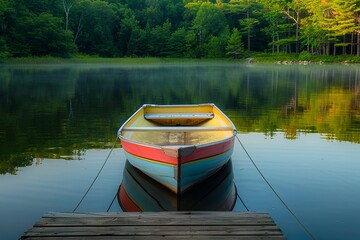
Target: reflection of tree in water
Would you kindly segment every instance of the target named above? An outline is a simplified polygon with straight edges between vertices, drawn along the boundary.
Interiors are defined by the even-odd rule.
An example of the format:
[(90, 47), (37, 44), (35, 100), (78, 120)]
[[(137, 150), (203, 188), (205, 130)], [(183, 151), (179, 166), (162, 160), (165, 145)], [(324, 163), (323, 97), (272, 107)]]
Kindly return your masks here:
[(4, 174), (8, 173), (12, 174), (16, 174), (17, 168), (21, 167), (25, 167), (31, 165), (33, 161), (33, 159), (30, 153), (17, 153), (13, 154), (5, 155), (1, 154), (0, 157), (0, 174)]
[(43, 159), (40, 155), (39, 157), (39, 154), (35, 154), (35, 157), (33, 159), (33, 164), (31, 164), (37, 166), (41, 164)]
[(73, 115), (72, 100), (70, 96), (69, 99), (69, 112), (68, 119), (70, 124), (73, 119), (74, 113)]
[[(355, 119), (359, 114), (360, 108), (353, 103), (359, 102), (359, 78), (354, 78), (354, 73), (350, 71), (340, 73), (333, 71), (330, 78), (327, 72), (322, 74), (320, 78), (316, 78), (314, 82), (308, 82), (308, 78), (313, 74), (311, 72), (301, 77), (306, 79), (306, 85), (307, 91), (303, 91), (304, 87), (296, 91), (298, 80), (295, 79), (294, 88), (295, 92), (289, 101), (281, 107), (281, 116), (289, 121), (284, 128), (288, 138), (295, 138), (298, 131), (308, 131), (322, 133), (326, 135), (328, 139), (334, 139), (343, 140), (360, 143), (360, 138), (354, 129), (360, 129), (359, 121)], [(307, 84), (316, 84), (309, 90)], [(355, 75), (359, 76), (359, 70), (355, 69)]]
[(107, 148), (112, 146), (119, 126), (140, 106), (145, 103), (168, 104), (179, 104), (213, 102), (221, 108), (234, 122), (238, 130), (245, 132), (262, 132), (270, 136), (279, 131), (284, 131), (287, 138), (296, 138), (299, 132), (309, 132), (320, 133), (339, 140), (360, 143), (360, 137), (358, 133), (360, 127), (360, 69), (349, 67), (300, 66), (248, 65), (225, 63), (185, 63), (173, 64), (118, 66), (63, 67), (6, 69), (0, 74), (5, 77), (0, 79), (0, 154), (0, 173), (16, 172), (15, 167), (31, 165), (34, 157), (56, 159), (80, 159), (86, 150), (92, 148)]

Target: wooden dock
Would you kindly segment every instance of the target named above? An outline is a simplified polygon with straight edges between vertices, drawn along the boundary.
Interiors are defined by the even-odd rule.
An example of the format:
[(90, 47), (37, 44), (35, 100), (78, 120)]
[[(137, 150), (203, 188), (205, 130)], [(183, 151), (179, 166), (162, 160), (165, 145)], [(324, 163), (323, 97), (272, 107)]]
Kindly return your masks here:
[(23, 239), (109, 239), (215, 239), (286, 239), (281, 231), (270, 216), (266, 213), (244, 212), (152, 212), (137, 213), (122, 212), (118, 213), (47, 213), (29, 230), (20, 238)]

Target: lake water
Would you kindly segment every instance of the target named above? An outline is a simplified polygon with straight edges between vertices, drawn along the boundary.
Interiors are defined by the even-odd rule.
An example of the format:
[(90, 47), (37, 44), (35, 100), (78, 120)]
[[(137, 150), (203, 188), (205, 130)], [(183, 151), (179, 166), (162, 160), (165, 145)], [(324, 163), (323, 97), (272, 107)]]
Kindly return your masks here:
[[(126, 161), (119, 142), (111, 152), (119, 126), (144, 103), (170, 104), (203, 103), (212, 102), (222, 109), (232, 120), (237, 127), (242, 145), (237, 141), (232, 159), (233, 178), (238, 194), (233, 210), (269, 212), (288, 239), (310, 239), (309, 235), (290, 213), (262, 178), (252, 163), (252, 159), (270, 184), (307, 230), (317, 239), (359, 239), (360, 189), (360, 65), (291, 65), (257, 64), (250, 65), (228, 62), (171, 63), (135, 65), (116, 64), (0, 65), (0, 239), (16, 239), (47, 211), (122, 211), (116, 199), (118, 188), (122, 180)], [(80, 205), (76, 207), (107, 158), (107, 163), (93, 186)]]

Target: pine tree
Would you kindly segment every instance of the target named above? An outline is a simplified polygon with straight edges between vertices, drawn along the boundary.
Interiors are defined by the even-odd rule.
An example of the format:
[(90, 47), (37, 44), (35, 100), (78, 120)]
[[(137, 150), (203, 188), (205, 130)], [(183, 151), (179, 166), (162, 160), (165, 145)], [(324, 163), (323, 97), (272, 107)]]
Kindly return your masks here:
[(227, 45), (226, 49), (227, 51), (227, 55), (229, 55), (233, 57), (235, 59), (237, 59), (239, 56), (240, 55), (244, 53), (244, 44), (242, 41), (241, 36), (237, 28), (234, 28)]

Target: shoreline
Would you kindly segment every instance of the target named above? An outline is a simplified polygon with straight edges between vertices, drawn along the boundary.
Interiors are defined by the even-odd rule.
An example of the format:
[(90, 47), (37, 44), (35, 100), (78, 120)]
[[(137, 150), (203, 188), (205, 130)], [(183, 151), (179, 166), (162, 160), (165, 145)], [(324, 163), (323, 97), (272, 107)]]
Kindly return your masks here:
[(259, 63), (270, 63), (284, 65), (304, 65), (337, 63), (344, 64), (356, 64), (360, 63), (360, 57), (343, 55), (345, 56), (313, 56), (308, 58), (304, 58), (300, 55), (282, 54), (254, 54), (252, 57), (249, 53), (249, 56), (240, 59), (220, 58), (170, 58), (148, 57), (129, 57), (107, 58), (95, 56), (75, 56), (68, 58), (53, 57), (49, 56), (39, 57), (25, 57), (4, 59), (0, 60), (0, 65), (11, 64), (56, 64), (79, 63), (108, 63), (131, 64), (157, 63), (180, 62), (227, 62), (252, 63), (254, 64)]

